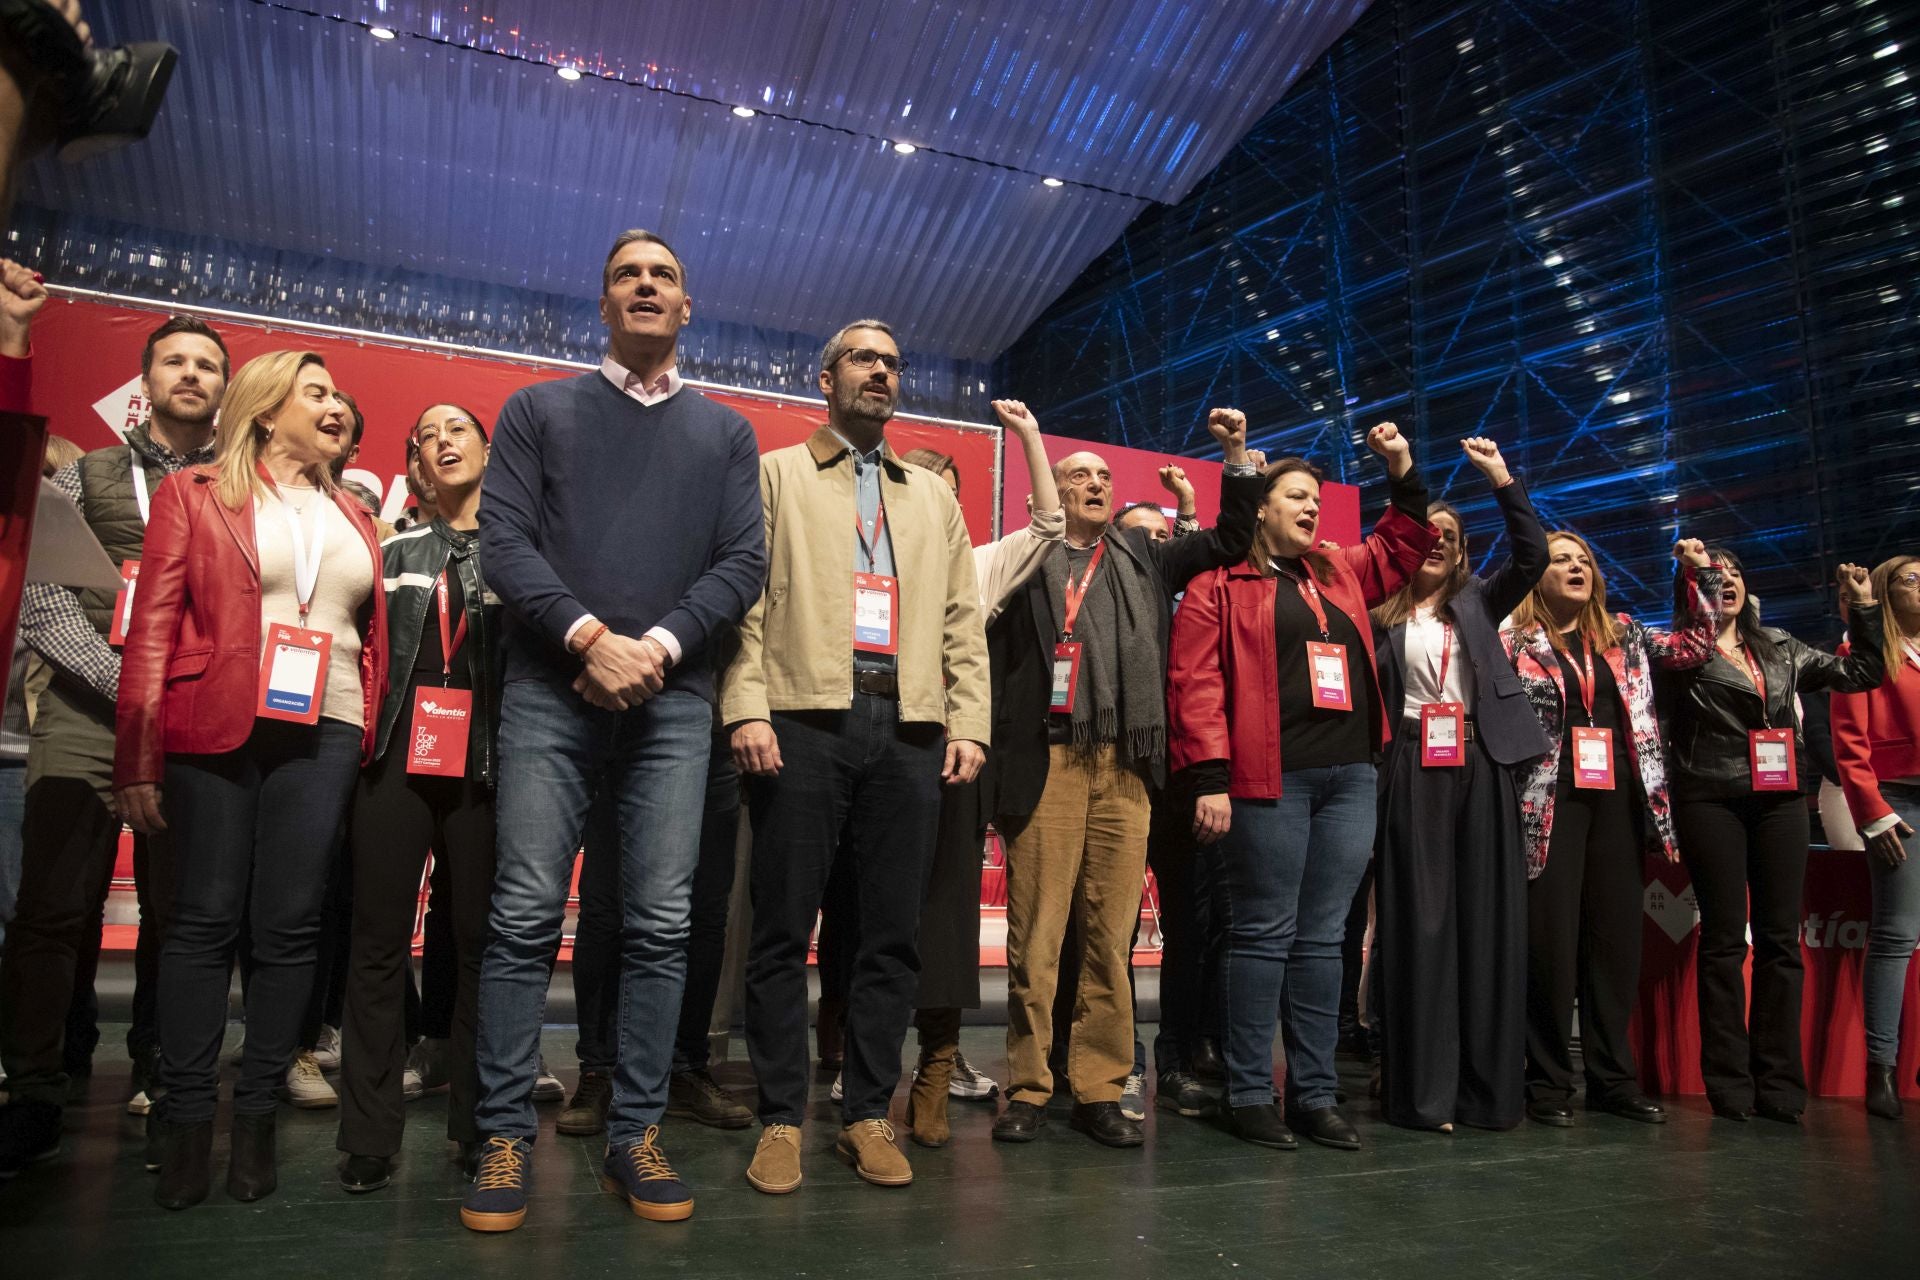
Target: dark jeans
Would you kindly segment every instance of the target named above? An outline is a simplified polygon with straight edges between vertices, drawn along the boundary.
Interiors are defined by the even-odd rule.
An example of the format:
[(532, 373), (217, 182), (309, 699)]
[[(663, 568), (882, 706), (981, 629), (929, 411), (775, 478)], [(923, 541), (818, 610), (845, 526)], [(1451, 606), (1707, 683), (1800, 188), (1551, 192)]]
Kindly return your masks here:
[(476, 779), (408, 775), (404, 752), (392, 750), (360, 780), (351, 821), (350, 845), (355, 891), (342, 1056), (339, 1149), (355, 1154), (393, 1156), (401, 1147), (405, 1107), (403, 1079), (409, 1049), (405, 1033), (404, 992), (420, 885), (430, 848), (443, 848), (448, 866), (448, 898), (458, 963), (449, 1067), (448, 1137), (469, 1143), (479, 1138), (473, 1116), (478, 1087), (474, 1048), (478, 985), (493, 883), (495, 828), (492, 792)]
[(1348, 909), (1370, 855), (1377, 811), (1375, 766), (1363, 763), (1282, 772), (1282, 797), (1275, 801), (1233, 801), (1230, 830), (1209, 852), (1220, 886), (1226, 952), (1223, 997), (1228, 1016), (1226, 1055), (1231, 1107), (1273, 1102), (1272, 1041), (1281, 1016), (1283, 990), (1289, 1027), (1286, 1098), (1289, 1110), (1311, 1110), (1334, 1104), (1342, 944)]
[(170, 830), (146, 835), (134, 835), (134, 871), (140, 920), (135, 953), (135, 981), (131, 1022), (126, 1039), (127, 1050), (136, 1063), (145, 1060), (157, 1066), (159, 1053), (158, 994), (160, 964), (168, 923), (172, 915), (175, 869)]
[(110, 883), (121, 825), (86, 779), (50, 777), (40, 779), (27, 791), (22, 829), (23, 861), (15, 912), (0, 953), (0, 1055), (14, 1100), (64, 1104), (68, 1086), (67, 1064), (80, 1065), (90, 1056), (97, 1033), (92, 1020), (92, 991), (103, 908)]
[[(710, 1061), (709, 1027), (721, 980), (740, 814), (740, 779), (726, 735), (717, 733), (712, 738), (698, 862), (693, 881), (684, 991), (672, 1055), (673, 1072), (706, 1068)], [(619, 970), (617, 828), (611, 807), (597, 800), (589, 819), (579, 886), (580, 904), (572, 968), (580, 1031), (576, 1049), (582, 1071), (610, 1073), (614, 1057), (616, 1002), (610, 997), (617, 990)]]
[[(1702, 1071), (1708, 1095), (1718, 1105), (1747, 1108), (1757, 1100), (1795, 1112), (1804, 1108), (1807, 1094), (1801, 1047), (1801, 1004), (1803, 969), (1800, 935), (1810, 823), (1803, 795), (1772, 793), (1725, 801), (1686, 800), (1675, 805), (1676, 832), (1692, 882), (1701, 918), (1697, 966)], [(1745, 973), (1749, 919), (1753, 938), (1750, 1011)]]
[(1563, 1105), (1575, 1089), (1570, 1037), (1577, 993), (1587, 1096), (1600, 1101), (1639, 1091), (1628, 1028), (1639, 980), (1643, 927), (1644, 872), (1638, 798), (1625, 776), (1614, 790), (1578, 790), (1563, 770), (1558, 788), (1545, 868), (1528, 885), (1526, 1100)]
[(856, 693), (847, 712), (773, 713), (783, 764), (779, 776), (747, 780), (755, 838), (751, 875), (753, 925), (746, 984), (747, 1044), (760, 1089), (759, 1115), (763, 1124), (801, 1125), (805, 1115), (808, 1079), (806, 959), (814, 922), (837, 858), (850, 859), (857, 938), (847, 997), (843, 1114), (846, 1123), (884, 1116), (901, 1072), (901, 1048), (915, 1008), (918, 968), (917, 933), (939, 811), (944, 735), (939, 724), (901, 724), (895, 700)]
[(665, 1111), (673, 1032), (681, 1005), (692, 882), (699, 852), (699, 813), (705, 787), (712, 711), (706, 699), (673, 688), (621, 713), (594, 708), (559, 679), (529, 678), (507, 681), (502, 700), (495, 882), (489, 940), (482, 965), (477, 1046), (480, 1095), (476, 1118), (480, 1134), (533, 1140), (537, 1123), (531, 1100), (539, 1059), (539, 1035), (575, 861), (596, 787), (611, 789), (618, 812), (622, 916), (621, 1003), (607, 1140), (615, 1148), (638, 1144)]
[(159, 1006), (166, 1118), (177, 1125), (210, 1122), (216, 1108), (218, 1056), (225, 1028), (227, 995), (236, 944), (244, 919), (250, 935), (253, 973), (246, 992), (247, 1029), (243, 1059), (233, 1096), (235, 1114), (268, 1114), (296, 1044), (311, 983), (329, 864), (356, 776), (362, 730), (339, 721), (323, 720), (313, 727), (261, 720), (241, 749), (220, 755), (174, 755), (166, 763), (165, 805), (177, 857), (174, 913), (161, 959)]

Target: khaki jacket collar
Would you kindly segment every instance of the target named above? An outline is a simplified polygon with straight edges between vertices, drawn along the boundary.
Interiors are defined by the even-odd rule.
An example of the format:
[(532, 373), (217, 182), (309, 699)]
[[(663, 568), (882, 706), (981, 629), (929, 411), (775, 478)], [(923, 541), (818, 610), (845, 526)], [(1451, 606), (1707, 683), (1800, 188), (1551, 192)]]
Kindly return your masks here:
[[(823, 424), (804, 443), (816, 466), (822, 469), (834, 464), (842, 457), (850, 454), (850, 448), (830, 426)], [(906, 473), (904, 463), (893, 450), (891, 442), (883, 437), (881, 444), (881, 457), (895, 481), (904, 481)]]

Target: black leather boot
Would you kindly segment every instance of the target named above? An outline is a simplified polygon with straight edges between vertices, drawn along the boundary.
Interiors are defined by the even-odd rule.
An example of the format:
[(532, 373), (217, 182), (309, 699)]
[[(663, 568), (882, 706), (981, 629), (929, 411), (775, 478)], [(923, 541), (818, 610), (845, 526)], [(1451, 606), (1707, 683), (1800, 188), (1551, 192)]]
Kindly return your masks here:
[(164, 1209), (183, 1209), (198, 1204), (206, 1198), (210, 1189), (210, 1159), (213, 1131), (212, 1121), (180, 1126), (162, 1121), (158, 1180), (154, 1194), (155, 1202)]
[(266, 1112), (252, 1115), (236, 1115), (233, 1121), (227, 1191), (232, 1198), (244, 1202), (255, 1201), (273, 1192), (277, 1185), (276, 1160), (276, 1113)]
[(1865, 1104), (1867, 1112), (1871, 1115), (1883, 1118), (1897, 1120), (1902, 1118), (1903, 1110), (1894, 1078), (1895, 1066), (1869, 1062), (1867, 1069)]

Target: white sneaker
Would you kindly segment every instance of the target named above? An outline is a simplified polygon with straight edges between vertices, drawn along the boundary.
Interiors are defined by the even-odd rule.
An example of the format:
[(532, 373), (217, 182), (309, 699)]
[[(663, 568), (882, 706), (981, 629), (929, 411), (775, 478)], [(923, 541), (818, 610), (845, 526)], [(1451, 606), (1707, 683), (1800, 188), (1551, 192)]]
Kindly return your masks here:
[(991, 1099), (999, 1093), (999, 1087), (996, 1081), (971, 1066), (960, 1051), (956, 1049), (949, 1087), (950, 1097), (968, 1100)]
[(1144, 1120), (1146, 1113), (1145, 1087), (1143, 1075), (1137, 1072), (1129, 1074), (1125, 1082), (1119, 1104), (1122, 1115), (1127, 1119), (1138, 1122)]
[(149, 1114), (152, 1108), (152, 1101), (148, 1092), (143, 1089), (133, 1094), (126, 1103), (126, 1110), (128, 1114), (136, 1116), (145, 1116)]
[[(449, 1042), (444, 1039), (422, 1039), (414, 1045), (409, 1053), (406, 1072), (417, 1078), (421, 1092), (444, 1088), (449, 1084), (448, 1051)], [(408, 1094), (409, 1098), (418, 1095)]]
[(302, 1050), (296, 1056), (286, 1072), (284, 1091), (287, 1101), (295, 1107), (307, 1109), (321, 1109), (336, 1106), (339, 1099), (334, 1089), (326, 1080), (311, 1051)]
[(536, 1103), (545, 1103), (564, 1102), (567, 1092), (562, 1082), (549, 1071), (543, 1055), (540, 1060), (538, 1073), (532, 1092), (532, 1101)]
[(321, 1070), (328, 1073), (337, 1072), (340, 1067), (342, 1040), (341, 1032), (338, 1028), (323, 1024), (319, 1033), (313, 1055)]
[(412, 1102), (424, 1097), (427, 1091), (420, 1071), (410, 1062), (403, 1071), (403, 1101)]
[(830, 1099), (835, 1102), (843, 1102), (843, 1071), (836, 1074), (830, 1089)]

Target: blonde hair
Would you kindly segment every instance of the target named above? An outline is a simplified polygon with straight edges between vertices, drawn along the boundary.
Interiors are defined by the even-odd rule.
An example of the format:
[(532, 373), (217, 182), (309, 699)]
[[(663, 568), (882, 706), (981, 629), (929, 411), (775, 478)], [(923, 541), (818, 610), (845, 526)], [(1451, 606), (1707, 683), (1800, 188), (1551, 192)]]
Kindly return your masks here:
[[(1465, 524), (1458, 510), (1447, 501), (1434, 501), (1427, 507), (1427, 523), (1435, 525), (1434, 516), (1445, 514), (1453, 520), (1458, 535), (1457, 548), (1458, 554), (1446, 577), (1436, 611), (1442, 618), (1451, 617), (1449, 603), (1465, 586), (1470, 576), (1467, 532)], [(1385, 630), (1409, 620), (1414, 611), (1413, 593), (1418, 569), (1397, 592), (1370, 612), (1374, 622)]]
[[(246, 362), (231, 378), (222, 403), (215, 461), (218, 497), (228, 508), (238, 510), (256, 496), (267, 496), (269, 491), (259, 474), (260, 457), (271, 432), (261, 426), (260, 419), (281, 407), (295, 391), (300, 372), (311, 364), (325, 368), (324, 358), (312, 351), (281, 350), (265, 353)], [(319, 467), (315, 483), (330, 495), (335, 484), (329, 467)]]
[(43, 459), (42, 476), (50, 477), (85, 455), (85, 450), (68, 438), (57, 435), (50, 435), (47, 439)]
[[(1587, 556), (1591, 565), (1593, 587), (1589, 598), (1576, 619), (1576, 624), (1591, 651), (1604, 652), (1617, 644), (1621, 631), (1620, 623), (1607, 611), (1604, 579), (1596, 557), (1587, 541), (1571, 531), (1559, 530), (1547, 534), (1549, 550), (1554, 541), (1563, 540), (1576, 544)], [(1545, 634), (1555, 651), (1565, 651), (1566, 644), (1543, 597), (1540, 584), (1536, 584), (1512, 615), (1516, 633), (1538, 626)]]
[(1884, 561), (1871, 572), (1870, 581), (1874, 599), (1880, 602), (1883, 608), (1883, 650), (1887, 683), (1898, 682), (1904, 662), (1902, 643), (1904, 638), (1889, 603), (1889, 596), (1892, 578), (1908, 564), (1920, 564), (1920, 556), (1905, 554)]

